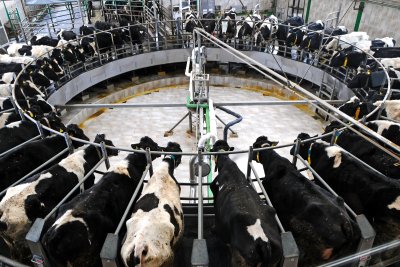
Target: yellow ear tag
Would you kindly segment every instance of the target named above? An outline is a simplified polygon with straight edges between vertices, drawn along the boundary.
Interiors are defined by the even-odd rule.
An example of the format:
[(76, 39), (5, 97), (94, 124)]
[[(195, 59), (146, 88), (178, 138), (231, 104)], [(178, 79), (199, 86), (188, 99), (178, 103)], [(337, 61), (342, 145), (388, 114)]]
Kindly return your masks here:
[(256, 157), (256, 161), (259, 163), (260, 162), (259, 157), (259, 152), (257, 152)]
[(61, 133), (65, 132), (61, 129), (58, 131)]
[(361, 108), (359, 107), (358, 107), (355, 114), (355, 120), (358, 120), (359, 118)]
[(342, 66), (346, 67), (348, 62), (348, 57), (345, 57), (344, 65)]

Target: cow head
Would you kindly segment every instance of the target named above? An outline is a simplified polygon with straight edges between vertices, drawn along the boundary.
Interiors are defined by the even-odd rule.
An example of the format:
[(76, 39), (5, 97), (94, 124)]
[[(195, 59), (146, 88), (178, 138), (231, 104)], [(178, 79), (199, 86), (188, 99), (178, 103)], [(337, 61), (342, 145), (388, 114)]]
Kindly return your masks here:
[[(40, 95), (34, 95), (36, 96), (26, 98), (26, 99), (28, 106), (36, 105), (40, 106), (41, 110), (45, 113), (56, 112), (56, 111), (55, 107), (50, 104)], [(60, 115), (58, 114), (57, 114), (58, 116)]]
[(62, 122), (60, 117), (58, 117), (56, 113), (52, 112), (51, 112), (45, 116), (41, 119), (38, 121), (43, 125), (49, 127), (54, 130), (59, 132), (63, 132), (66, 131), (66, 127), (65, 126)]
[[(151, 137), (146, 136), (144, 137), (142, 137), (139, 143), (135, 144), (131, 144), (131, 147), (136, 150), (145, 150), (149, 147), (150, 151), (162, 151), (162, 148), (158, 146), (159, 145), (150, 138)], [(159, 157), (161, 156), (159, 155), (151, 154), (151, 159), (154, 160)]]
[[(111, 140), (106, 139), (106, 138), (105, 134), (97, 134), (94, 141), (95, 143), (99, 143), (104, 142), (105, 145), (108, 146), (113, 146), (114, 148), (114, 145)], [(113, 149), (106, 147), (106, 151), (108, 156), (117, 156), (119, 151), (117, 149)]]
[[(280, 142), (278, 141), (271, 141), (267, 139), (269, 138), (265, 136), (261, 136), (259, 137), (258, 137), (253, 145), (253, 148), (257, 148), (270, 147), (275, 146)], [(259, 161), (258, 158), (259, 157), (258, 153), (253, 153), (253, 160)]]
[[(215, 142), (212, 149), (211, 148), (211, 152), (229, 151), (233, 151), (234, 149), (234, 147), (230, 147), (226, 141), (224, 140), (219, 140)], [(214, 159), (216, 163), (215, 166), (215, 171), (217, 170), (217, 166), (218, 158), (221, 156), (217, 155), (214, 155)], [(227, 156), (226, 154), (225, 156)]]
[[(85, 135), (83, 131), (78, 125), (74, 124), (71, 124), (67, 126), (66, 131), (70, 137), (73, 137), (87, 141), (89, 141), (89, 138)], [(81, 142), (72, 140), (72, 143), (75, 148), (77, 148), (83, 145), (83, 143)]]
[[(164, 148), (163, 151), (168, 152), (182, 152), (182, 150), (179, 144), (174, 142), (168, 142), (167, 147)], [(174, 168), (176, 168), (181, 162), (182, 155), (171, 155), (171, 158), (173, 158), (174, 164)]]
[(38, 105), (31, 105), (29, 109), (24, 111), (31, 117), (35, 119), (41, 119), (44, 115), (44, 114), (40, 106)]
[[(298, 152), (299, 154), (303, 159), (307, 159), (308, 151), (311, 144), (312, 143), (308, 142), (306, 143), (301, 143)], [(297, 139), (304, 140), (311, 138), (311, 137), (309, 134), (305, 133), (300, 133), (297, 138)], [(294, 155), (296, 147), (296, 145), (295, 145), (291, 148), (290, 153), (292, 155)]]
[(338, 108), (341, 111), (346, 114), (350, 116), (355, 116), (357, 110), (360, 106), (361, 102), (359, 98), (355, 96), (354, 96), (347, 102)]

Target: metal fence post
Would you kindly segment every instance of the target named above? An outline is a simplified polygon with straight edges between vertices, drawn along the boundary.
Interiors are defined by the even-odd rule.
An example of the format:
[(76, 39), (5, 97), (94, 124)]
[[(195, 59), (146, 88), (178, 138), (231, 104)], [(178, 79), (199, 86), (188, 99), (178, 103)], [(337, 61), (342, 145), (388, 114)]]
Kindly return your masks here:
[(147, 163), (150, 164), (150, 168), (149, 170), (150, 178), (153, 174), (153, 170), (152, 161), (151, 155), (150, 151), (151, 152), (149, 148), (146, 148), (146, 155)]
[(44, 133), (43, 128), (40, 122), (38, 120), (36, 121), (35, 122), (35, 123), (38, 129), (40, 135), (42, 139), (45, 138), (45, 134)]
[(105, 142), (103, 141), (100, 143), (103, 156), (105, 161), (106, 169), (109, 169), (110, 168), (110, 164), (109, 159), (105, 145)]
[(251, 177), (250, 179), (251, 175), (251, 171), (250, 164), (252, 162), (253, 156), (253, 147), (251, 146), (249, 146), (248, 160), (247, 163), (248, 163), (247, 166), (247, 170), (246, 177), (252, 185)]
[(74, 149), (71, 138), (70, 137), (67, 132), (64, 132), (64, 136), (67, 146), (69, 150), (69, 152), (71, 155), (74, 151)]
[(296, 166), (297, 160), (297, 155), (299, 151), (301, 143), (301, 141), (302, 140), (298, 139), (296, 141), (294, 154), (293, 155), (292, 163), (295, 167)]

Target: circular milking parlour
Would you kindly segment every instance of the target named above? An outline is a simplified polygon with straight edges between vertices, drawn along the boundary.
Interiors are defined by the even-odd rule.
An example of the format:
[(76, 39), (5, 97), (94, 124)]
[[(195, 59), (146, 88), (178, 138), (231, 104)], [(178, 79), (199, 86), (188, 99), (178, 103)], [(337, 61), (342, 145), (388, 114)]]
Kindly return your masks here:
[[(108, 171), (131, 177), (126, 165), (117, 165), (129, 153), (146, 156), (141, 176), (137, 176), (136, 187), (125, 200), (123, 207), (114, 206), (115, 210), (120, 212), (117, 219), (104, 242), (100, 254), (103, 265), (118, 266), (121, 243), (132, 241), (129, 236), (124, 236), (126, 220), (131, 216), (130, 211), (140, 194), (140, 184), (146, 184), (153, 171), (164, 162), (175, 165), (180, 164), (174, 172), (174, 176), (181, 186), (180, 197), (183, 209), (164, 208), (171, 218), (175, 216), (170, 222), (178, 232), (170, 242), (176, 246), (175, 265), (180, 266), (194, 264), (205, 266), (208, 259), (211, 266), (228, 266), (232, 260), (243, 261), (243, 252), (231, 251), (215, 236), (225, 228), (213, 229), (214, 220), (222, 219), (214, 209), (214, 195), (208, 187), (220, 172), (215, 173), (215, 158), (221, 160), (227, 155), (236, 163), (243, 174), (243, 178), (251, 180), (261, 199), (271, 205), (264, 186), (260, 186), (264, 172), (261, 163), (264, 153), (276, 149), (280, 155), (292, 161), (308, 177), (306, 171), (311, 164), (311, 145), (308, 151), (308, 157), (293, 157), (289, 150), (297, 143), (297, 152), (301, 154), (301, 146), (321, 137), (294, 142), (300, 132), (307, 132), (312, 136), (321, 132), (325, 123), (313, 117), (316, 104), (323, 114), (327, 113), (322, 107), (335, 112), (365, 130), (361, 123), (333, 108), (298, 85), (287, 80), (253, 60), (261, 55), (267, 64), (276, 64), (268, 60), (272, 55), (261, 52), (242, 54), (226, 47), (222, 50), (211, 48), (207, 56), (203, 47), (196, 47), (193, 52), (159, 51), (133, 56), (141, 60), (133, 66), (138, 69), (158, 64), (156, 59), (163, 53), (173, 61), (185, 62), (188, 55), (186, 74), (189, 78), (189, 84), (182, 82), (183, 78), (171, 78), (167, 87), (162, 81), (136, 86), (110, 94), (98, 102), (79, 106), (67, 104), (69, 100), (95, 83), (132, 69), (133, 62), (122, 58), (120, 62), (100, 58), (100, 64), (105, 68), (100, 71), (83, 66), (86, 72), (80, 74), (75, 68), (68, 66), (67, 78), (48, 100), (60, 108), (86, 108), (69, 120), (82, 128), (89, 139), (93, 140), (98, 133), (104, 133), (121, 152), (118, 156), (110, 157), (115, 150), (103, 141), (93, 145), (98, 162), (76, 181), (66, 197), (49, 213), (37, 217), (30, 223), (26, 240), (33, 255), (32, 262), (38, 265), (50, 266), (55, 257), (63, 258), (71, 255), (58, 255), (54, 250), (48, 258), (45, 253), (55, 248), (59, 242), (55, 242), (52, 235), (59, 236), (56, 229), (63, 225), (81, 220), (90, 232), (89, 221), (72, 211), (85, 202), (78, 202), (81, 196), (87, 197), (101, 186), (104, 180), (100, 178)], [(265, 82), (233, 77), (213, 77), (204, 71), (205, 60), (217, 61), (230, 56), (234, 52), (241, 60), (254, 65), (263, 75), (278, 83), (272, 85)], [(285, 266), (298, 260), (297, 245), (304, 246), (304, 240), (295, 240), (290, 232), (286, 231), (280, 221), (272, 215), (271, 220), (277, 231), (270, 236), (275, 261), (280, 261)], [(353, 241), (351, 252), (339, 253), (340, 257), (370, 248), (374, 237), (374, 232), (365, 217), (346, 207), (354, 227), (360, 230), (363, 237)], [(284, 63), (284, 57), (278, 67), (300, 77), (318, 80), (322, 76), (321, 88), (338, 81), (327, 73), (316, 70), (311, 66), (305, 71), (301, 62), (294, 68), (292, 63)], [(302, 256), (311, 262), (316, 259), (320, 263), (338, 258), (332, 256), (341, 245), (334, 248), (324, 245), (322, 241), (319, 253)], [(122, 246), (123, 261), (144, 261), (147, 255), (156, 255), (151, 244), (143, 247), (139, 258), (126, 259), (126, 252), (134, 249)], [(243, 225), (254, 240), (266, 241), (265, 233), (259, 231), (257, 221)], [(213, 145), (217, 139), (223, 139), (223, 131), (228, 132), (228, 144), (236, 149), (231, 152), (223, 152), (219, 142), (214, 151)], [(73, 262), (73, 266), (88, 266), (94, 263), (99, 264), (100, 257), (83, 257)], [(81, 185), (95, 171), (98, 184), (85, 192)], [(134, 144), (147, 134), (159, 145), (154, 147), (150, 141), (141, 148), (141, 143)], [(271, 141), (281, 141), (278, 145), (274, 142), (274, 148), (265, 141), (261, 144), (253, 142), (263, 134)], [(71, 151), (77, 136), (64, 134), (68, 145), (66, 149)], [(349, 92), (341, 89), (346, 86), (338, 84), (338, 99), (345, 99)], [(194, 31), (218, 45), (223, 45), (200, 29)], [(182, 153), (177, 150), (169, 150), (174, 145), (167, 145), (168, 140), (179, 143)], [(82, 240), (82, 249), (91, 248), (91, 238)], [(337, 142), (337, 132), (327, 135), (328, 140)], [(311, 236), (317, 233), (306, 225), (302, 225), (304, 231), (310, 231)], [(341, 161), (336, 158), (338, 152), (334, 149), (335, 166), (340, 166)], [(367, 262), (369, 257), (356, 257), (354, 261)], [(48, 231), (44, 225), (45, 221), (55, 223)], [(118, 192), (110, 196), (112, 204), (119, 196)], [(222, 192), (224, 185), (216, 184), (217, 192)], [(80, 194), (70, 202), (69, 198), (80, 190)], [(241, 190), (250, 190), (252, 184), (248, 183)], [(309, 98), (305, 101), (293, 88)], [(47, 126), (38, 124), (39, 129), (49, 130)], [(68, 210), (56, 211), (63, 204)], [(181, 222), (178, 217), (185, 219), (184, 231)], [(284, 255), (279, 255), (279, 247), (283, 247)], [(113, 182), (117, 185), (124, 189), (124, 183)], [(347, 213), (342, 203), (341, 213)], [(180, 243), (174, 244), (178, 237), (182, 238)], [(209, 253), (199, 253), (208, 247)], [(242, 205), (246, 205), (246, 198), (242, 198)], [(203, 174), (203, 179), (198, 179), (199, 172)], [(372, 137), (377, 133), (366, 131)], [(181, 53), (180, 58), (170, 58)], [(154, 161), (149, 159), (163, 155)], [(234, 125), (225, 129), (225, 124)], [(328, 185), (326, 190), (334, 192)], [(89, 240), (89, 247), (83, 244)], [(161, 213), (159, 219), (166, 215)], [(103, 223), (99, 218), (98, 225)], [(229, 51), (225, 55), (221, 51)], [(300, 231), (294, 227), (292, 231)], [(296, 107), (292, 104), (302, 104)], [(329, 76), (325, 82), (325, 75)]]

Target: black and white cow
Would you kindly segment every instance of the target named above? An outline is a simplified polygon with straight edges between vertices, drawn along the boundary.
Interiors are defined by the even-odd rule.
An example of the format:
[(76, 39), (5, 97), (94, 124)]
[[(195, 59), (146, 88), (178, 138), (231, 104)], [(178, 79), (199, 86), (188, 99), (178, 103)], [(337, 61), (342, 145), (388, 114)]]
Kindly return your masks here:
[[(36, 140), (26, 144), (18, 149), (9, 153), (6, 155), (0, 158), (0, 192), (18, 180), (66, 148), (67, 148), (67, 144), (63, 135), (56, 135), (37, 140)], [(70, 135), (80, 139), (89, 140), (84, 134), (82, 130), (76, 125), (71, 124), (67, 127), (67, 131)], [(72, 141), (74, 147), (76, 148), (82, 146), (83, 144), (76, 141)], [(69, 152), (65, 152), (58, 160), (59, 160), (67, 156)]]
[(214, 32), (216, 24), (216, 22), (215, 18), (216, 18), (214, 13), (208, 12), (207, 14), (203, 15), (202, 24), (205, 31), (211, 34)]
[(57, 113), (57, 111), (55, 107), (47, 102), (43, 97), (39, 95), (34, 95), (36, 96), (25, 98), (27, 99), (18, 99), (18, 103), (19, 103), (21, 108), (25, 110), (30, 109), (31, 107), (36, 105), (39, 106), (43, 113), (48, 113), (52, 112)]
[[(338, 107), (339, 110), (348, 115), (356, 120), (358, 120), (362, 118), (366, 115), (373, 111), (375, 108), (372, 103), (368, 102), (362, 102), (358, 97), (354, 96), (348, 101), (342, 105)], [(367, 121), (376, 120), (378, 119), (377, 115), (379, 115), (376, 113), (366, 119)], [(382, 115), (386, 115), (385, 111), (384, 113), (383, 111)]]
[(400, 146), (400, 123), (396, 123), (385, 120), (374, 120), (376, 121), (371, 121), (367, 123), (366, 122), (366, 126), (381, 135), (387, 139)]
[[(0, 55), (0, 63), (3, 64), (8, 64), (12, 63), (21, 64), (28, 64), (34, 61), (34, 58), (29, 56), (23, 56), (17, 55), (13, 56), (7, 55)], [(10, 71), (5, 71), (8, 72)]]
[(68, 41), (75, 40), (77, 37), (75, 33), (76, 32), (70, 31), (68, 31), (63, 29), (61, 30), (57, 33), (57, 36), (59, 40), (63, 40)]
[[(70, 201), (61, 206), (56, 221), (44, 235), (42, 241), (50, 260), (54, 266), (69, 266), (82, 267), (101, 266), (100, 251), (108, 232), (114, 232), (130, 200), (147, 165), (147, 160), (145, 154), (141, 153), (131, 153), (123, 160), (114, 164), (99, 182)], [(160, 150), (159, 146), (149, 137), (143, 137), (139, 143), (131, 146), (137, 149), (144, 149), (149, 148), (153, 151)], [(153, 161), (157, 156), (153, 154), (152, 157)]]
[(59, 41), (58, 39), (54, 39), (48, 36), (42, 35), (43, 36), (37, 35), (36, 35), (31, 38), (30, 43), (32, 45), (44, 45), (48, 46), (55, 47), (57, 46)]
[[(30, 255), (25, 241), (25, 237), (29, 229), (36, 218), (44, 218), (68, 193), (99, 161), (102, 157), (102, 153), (100, 148), (93, 145), (89, 145), (82, 149), (72, 154), (46, 170), (29, 178), (21, 184), (8, 188), (6, 193), (0, 204), (0, 235), (8, 244), (12, 252), (13, 258), (22, 261), (29, 259)], [(110, 140), (105, 139), (105, 134), (95, 136), (95, 143), (105, 142), (107, 146), (114, 146)], [(90, 188), (94, 182), (94, 176), (84, 182), (85, 189)], [(118, 154), (118, 151), (113, 149), (107, 149), (107, 156), (114, 156)]]
[(53, 47), (44, 45), (31, 45), (33, 46), (28, 45), (24, 45), (24, 46), (17, 50), (19, 55), (22, 56), (29, 56), (35, 58), (39, 58), (43, 56), (49, 56), (50, 53), (51, 55), (51, 49), (52, 51)]
[[(335, 138), (334, 143), (338, 145), (349, 152), (368, 164), (387, 176), (394, 179), (400, 179), (400, 169), (398, 165), (399, 163), (397, 160), (363, 138), (355, 133), (347, 129), (345, 129), (337, 134)], [(325, 128), (325, 133), (329, 133), (338, 128), (342, 128), (340, 123), (333, 122)], [(329, 141), (331, 137), (327, 137), (323, 140)]]
[(90, 26), (82, 25), (79, 29), (80, 35), (87, 36), (85, 35), (90, 35), (94, 34), (95, 30), (95, 28)]
[(139, 50), (142, 50), (142, 44), (145, 40), (148, 35), (147, 30), (147, 28), (143, 25), (139, 23), (132, 21), (131, 21), (125, 19), (121, 19), (120, 21), (120, 25), (121, 27), (125, 27), (128, 29), (123, 29), (122, 31), (124, 40), (127, 42), (132, 42), (133, 45), (137, 45)]
[[(356, 224), (347, 213), (342, 198), (334, 196), (305, 177), (285, 158), (280, 156), (275, 150), (270, 149), (255, 153), (253, 159), (262, 164), (264, 168), (265, 176), (263, 184), (285, 229), (292, 232), (300, 251), (300, 265), (307, 266), (317, 265), (333, 259), (342, 257), (355, 251), (360, 238), (360, 230)], [(260, 136), (253, 145), (254, 148), (270, 147), (278, 143), (269, 141), (266, 136)]]
[(355, 45), (359, 42), (363, 40), (369, 40), (369, 35), (365, 32), (350, 32), (352, 33), (345, 34), (334, 38), (326, 45), (325, 49), (328, 50), (336, 50), (346, 49), (350, 47), (351, 45)]
[[(183, 233), (183, 213), (180, 201), (180, 187), (173, 174), (174, 170), (181, 162), (181, 155), (171, 155), (165, 157), (160, 165), (149, 180), (140, 197), (134, 207), (132, 217), (126, 222), (127, 230), (126, 239), (121, 248), (121, 256), (125, 266), (130, 267), (147, 265), (150, 266), (161, 266), (173, 262), (174, 256), (174, 247), (181, 238)], [(182, 152), (179, 144), (170, 142), (165, 149), (166, 152)]]
[[(231, 160), (228, 155), (221, 154), (215, 157), (218, 174), (210, 186), (214, 196), (215, 220), (215, 231), (222, 241), (230, 245), (232, 252), (244, 266), (273, 266), (280, 261), (282, 254), (282, 248), (280, 235), (275, 218), (275, 210), (269, 206), (261, 199), (240, 170), (234, 161)], [(225, 141), (219, 140), (214, 145), (212, 151), (228, 151), (233, 149)]]
[[(0, 128), (0, 154), (12, 148), (17, 145), (22, 143), (40, 134), (36, 124), (30, 121), (26, 120), (26, 121), (15, 122), (8, 125), (6, 127)], [(50, 113), (43, 118), (39, 120), (42, 124), (53, 129), (57, 131), (65, 131), (66, 129), (60, 118), (54, 113)]]
[[(0, 113), (0, 128), (4, 127), (9, 124), (17, 121), (21, 120), (21, 118), (19, 114), (18, 114), (14, 111), (10, 112)], [(36, 120), (40, 119), (45, 115), (39, 105), (31, 105), (30, 108), (25, 110), (26, 113)]]
[(14, 87), (12, 84), (0, 84), (0, 97), (10, 97), (12, 95), (12, 91)]
[(219, 38), (220, 38), (226, 42), (226, 41), (230, 40), (235, 37), (236, 33), (236, 19), (237, 15), (235, 9), (233, 8), (227, 12), (225, 12), (218, 23), (219, 23), (218, 28), (219, 26)]
[(184, 22), (185, 27), (185, 31), (191, 33), (193, 32), (194, 28), (199, 27), (200, 27), (201, 24), (194, 11), (190, 11), (192, 12), (186, 14), (185, 23)]
[(274, 15), (270, 15), (269, 17), (264, 19), (259, 25), (260, 25), (254, 36), (256, 45), (259, 46), (262, 44), (264, 44), (274, 37), (278, 29), (278, 20)]
[(67, 44), (65, 48), (62, 51), (63, 58), (66, 63), (69, 64), (74, 64), (78, 62), (85, 62), (84, 50), (80, 45), (76, 46), (75, 46), (71, 44)]
[(278, 40), (279, 50), (278, 55), (284, 55), (285, 49), (283, 46), (286, 44), (286, 41), (289, 35), (292, 31), (294, 31), (292, 27), (299, 27), (303, 25), (304, 25), (304, 19), (301, 17), (296, 16), (294, 17), (289, 18), (284, 22), (280, 24), (279, 23), (278, 29), (276, 34), (277, 42)]
[[(339, 148), (325, 143), (314, 142), (301, 144), (299, 153), (311, 166), (330, 186), (334, 191), (344, 198), (345, 202), (353, 209), (356, 214), (365, 214), (375, 230), (377, 234), (375, 240), (374, 246), (385, 243), (398, 238), (400, 235), (400, 181), (388, 178), (382, 175), (377, 174), (351, 158), (346, 152)], [(297, 137), (303, 140), (311, 137), (307, 134), (302, 133)], [(393, 255), (399, 255), (399, 248)], [(291, 152), (293, 153), (294, 147)]]
[(20, 77), (19, 81), (19, 85), (16, 86), (15, 90), (16, 98), (19, 99), (23, 99), (29, 97), (33, 97), (36, 95), (40, 95), (41, 97), (45, 97), (44, 90), (42, 90), (31, 81), (31, 76), (27, 74), (22, 74)]
[(365, 53), (357, 51), (350, 51), (344, 50), (342, 51), (336, 51), (334, 52), (329, 65), (332, 67), (346, 67), (354, 69), (357, 69), (361, 65), (366, 62), (367, 58), (367, 56)]
[(254, 31), (261, 20), (261, 16), (258, 14), (253, 14), (248, 16), (244, 19), (244, 20), (242, 24), (238, 29), (238, 34), (237, 34), (239, 41), (239, 49), (243, 49), (243, 45), (247, 42), (247, 39), (251, 38), (254, 32)]

